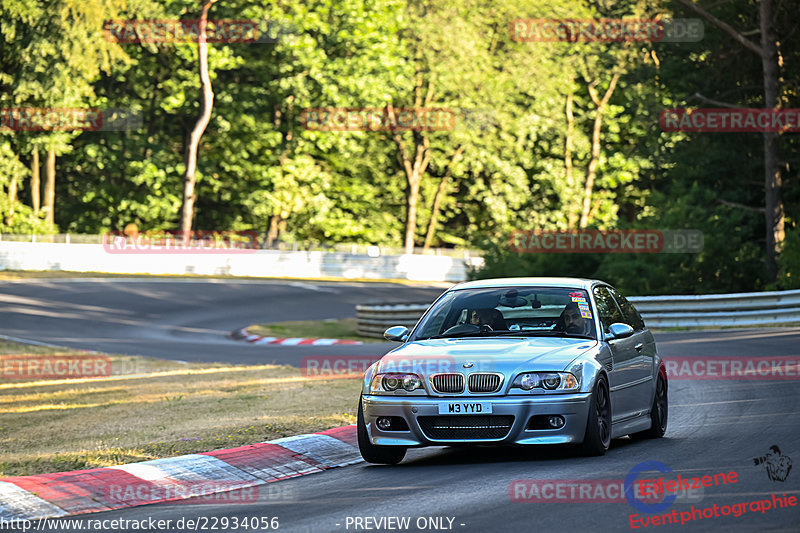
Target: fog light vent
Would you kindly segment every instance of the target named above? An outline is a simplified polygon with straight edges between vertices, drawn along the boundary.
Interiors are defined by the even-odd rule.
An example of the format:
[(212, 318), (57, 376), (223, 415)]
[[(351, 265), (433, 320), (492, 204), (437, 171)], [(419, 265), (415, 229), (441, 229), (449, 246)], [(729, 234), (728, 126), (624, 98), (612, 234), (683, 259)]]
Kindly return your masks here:
[(537, 415), (530, 418), (528, 423), (526, 429), (531, 430), (555, 430), (563, 428), (565, 424), (565, 418), (561, 415)]
[(383, 416), (376, 419), (376, 427), (382, 431), (408, 431), (409, 429), (407, 423), (402, 417), (392, 416), (391, 417)]

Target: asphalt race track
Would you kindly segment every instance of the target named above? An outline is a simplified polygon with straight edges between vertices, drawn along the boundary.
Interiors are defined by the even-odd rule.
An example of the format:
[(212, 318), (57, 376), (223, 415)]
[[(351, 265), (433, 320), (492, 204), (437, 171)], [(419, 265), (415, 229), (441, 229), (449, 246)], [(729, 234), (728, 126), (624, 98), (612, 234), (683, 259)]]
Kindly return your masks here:
[(66, 278), (62, 279), (38, 279), (0, 283), (0, 334), (63, 346), (107, 352), (188, 361), (258, 364), (274, 363), (299, 365), (303, 356), (318, 354), (343, 355), (382, 355), (396, 344), (389, 343), (355, 346), (254, 346), (230, 340), (225, 335), (232, 331), (256, 323), (355, 317), (355, 304), (389, 302), (430, 302), (443, 292), (443, 288), (382, 283), (353, 283), (285, 281), (146, 279), (127, 278), (105, 279)]
[[(513, 502), (508, 488), (516, 480), (623, 480), (632, 468), (645, 461), (659, 461), (686, 478), (736, 471), (737, 483), (703, 489), (689, 501), (678, 500), (664, 513), (770, 499), (773, 494), (800, 497), (800, 466), (790, 470), (784, 481), (770, 480), (764, 465), (755, 465), (754, 458), (764, 456), (774, 444), (792, 461), (800, 463), (800, 388), (797, 380), (672, 380), (669, 385), (669, 426), (664, 439), (647, 441), (615, 440), (605, 457), (582, 458), (563, 448), (434, 448), (411, 451), (399, 466), (369, 466), (364, 463), (271, 484), (257, 502), (207, 505), (159, 504), (77, 517), (81, 519), (170, 519), (212, 517), (279, 517), (279, 531), (302, 532), (389, 531), (432, 531), (430, 518), (443, 517), (444, 530), (469, 532), (628, 531), (630, 514), (646, 516), (627, 502)], [(228, 283), (146, 283), (37, 281), (5, 284), (0, 291), (0, 334), (84, 348), (192, 360), (224, 360), (236, 362), (291, 361), (290, 347), (239, 346), (223, 336), (226, 331), (254, 322), (353, 316), (353, 304), (368, 301), (426, 301), (438, 295), (442, 290), (371, 284), (341, 284), (273, 282), (253, 284)], [(800, 356), (800, 328), (681, 332), (656, 334), (660, 354), (667, 356)], [(734, 515), (698, 519), (677, 525), (639, 527), (651, 531), (800, 531), (800, 505)], [(355, 518), (410, 517), (409, 529), (376, 528), (373, 521), (356, 523)], [(386, 351), (388, 344), (369, 347)]]

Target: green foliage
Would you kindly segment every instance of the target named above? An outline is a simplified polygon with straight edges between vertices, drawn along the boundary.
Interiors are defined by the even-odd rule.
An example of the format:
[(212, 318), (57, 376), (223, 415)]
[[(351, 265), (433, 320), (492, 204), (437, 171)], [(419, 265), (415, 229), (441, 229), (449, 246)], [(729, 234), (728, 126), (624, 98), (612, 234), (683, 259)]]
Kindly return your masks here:
[[(520, 18), (693, 17), (673, 2), (636, 0), (590, 2), (586, 0), (426, 0), (418, 3), (405, 0), (228, 0), (213, 4), (209, 18), (266, 21), (284, 30), (275, 43), (210, 43), (209, 62), (215, 98), (212, 119), (200, 143), (194, 224), (197, 229), (279, 231), (284, 242), (402, 244), (405, 225), (406, 176), (394, 136), (385, 132), (309, 131), (299, 121), (304, 108), (411, 106), (430, 89), (434, 106), (456, 110), (458, 117), (454, 130), (426, 133), (430, 160), (421, 184), (416, 240), (421, 245), (441, 178), (451, 176), (438, 216), (434, 245), (485, 248), (486, 267), (472, 276), (571, 275), (603, 278), (634, 294), (714, 292), (765, 289), (763, 258), (764, 238), (763, 143), (759, 134), (664, 133), (657, 124), (660, 110), (675, 107), (714, 107), (708, 99), (750, 108), (764, 105), (760, 59), (707, 22), (701, 43), (617, 43), (516, 42), (509, 35), (509, 22)], [(32, 148), (57, 151), (56, 224), (65, 231), (89, 233), (121, 229), (133, 221), (143, 231), (178, 227), (185, 141), (200, 111), (196, 45), (189, 43), (112, 43), (102, 33), (104, 19), (198, 19), (200, 4), (197, 0), (4, 0), (0, 6), (0, 106), (129, 108), (143, 115), (142, 127), (122, 132), (0, 132), (0, 209), (9, 213), (8, 186), (14, 179), (20, 188), (12, 224), (1, 231), (42, 231), (41, 220), (31, 212), (30, 170)], [(596, 180), (590, 201), (589, 228), (701, 229), (705, 235), (705, 250), (696, 254), (514, 254), (505, 239), (512, 230), (564, 230), (580, 212), (592, 151), (592, 131), (598, 110), (591, 88), (602, 98), (616, 72), (620, 79), (603, 112)], [(787, 133), (781, 138), (787, 235), (778, 287), (798, 286), (798, 234), (800, 139)], [(800, 46), (792, 36), (792, 2), (776, 5), (776, 32), (781, 39), (783, 108), (796, 108)], [(736, 0), (712, 6), (713, 14), (742, 30), (758, 27), (758, 4), (749, 0)], [(567, 179), (565, 152), (568, 135), (566, 99), (573, 99), (572, 180)], [(403, 132), (401, 141), (410, 154), (423, 140), (422, 132)]]
[(780, 280), (776, 287), (779, 289), (800, 289), (800, 228), (795, 228), (787, 232), (783, 250), (779, 257), (778, 262), (780, 270)]

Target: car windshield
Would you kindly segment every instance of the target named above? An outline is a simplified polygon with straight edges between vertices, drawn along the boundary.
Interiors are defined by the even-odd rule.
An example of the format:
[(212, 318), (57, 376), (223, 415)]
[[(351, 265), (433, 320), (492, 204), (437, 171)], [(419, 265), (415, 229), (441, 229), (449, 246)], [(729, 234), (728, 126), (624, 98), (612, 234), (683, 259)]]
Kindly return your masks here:
[(586, 291), (581, 289), (544, 287), (505, 287), (499, 288), (464, 289), (451, 291), (438, 300), (416, 329), (413, 341), (435, 338), (517, 336), (560, 336), (596, 339), (592, 308)]

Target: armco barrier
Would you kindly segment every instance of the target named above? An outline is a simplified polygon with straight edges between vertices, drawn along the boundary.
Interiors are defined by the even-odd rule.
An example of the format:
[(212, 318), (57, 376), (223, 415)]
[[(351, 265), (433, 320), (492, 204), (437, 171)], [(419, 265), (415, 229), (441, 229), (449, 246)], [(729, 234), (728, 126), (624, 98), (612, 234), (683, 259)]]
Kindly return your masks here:
[[(800, 324), (800, 290), (787, 291), (681, 296), (663, 296), (629, 297), (640, 312), (649, 327), (675, 327), (744, 326), (780, 324)], [(357, 305), (357, 330), (360, 335), (372, 337), (381, 337), (386, 328), (396, 325), (403, 325), (412, 328), (427, 309), (430, 304), (380, 304), (380, 305)]]
[(464, 257), (416, 254), (375, 256), (340, 252), (305, 251), (254, 250), (249, 253), (110, 253), (100, 244), (53, 243), (0, 241), (0, 270), (31, 270), (93, 272), (136, 274), (180, 275), (188, 274), (267, 277), (310, 278), (328, 277), (347, 279), (357, 278), (374, 279), (402, 279), (419, 281), (456, 282), (466, 279), (466, 265), (478, 266), (483, 259), (465, 253)]
[(648, 325), (662, 327), (719, 326), (740, 326), (800, 323), (800, 290), (784, 291), (700, 295), (635, 297), (628, 298), (642, 314)]
[(406, 326), (411, 330), (430, 304), (420, 303), (399, 304), (357, 305), (357, 326), (356, 331), (358, 335), (369, 337), (382, 338), (385, 330), (390, 327), (398, 325)]

